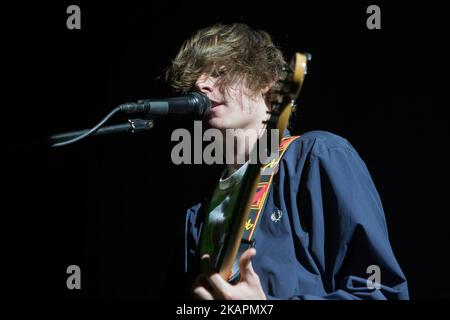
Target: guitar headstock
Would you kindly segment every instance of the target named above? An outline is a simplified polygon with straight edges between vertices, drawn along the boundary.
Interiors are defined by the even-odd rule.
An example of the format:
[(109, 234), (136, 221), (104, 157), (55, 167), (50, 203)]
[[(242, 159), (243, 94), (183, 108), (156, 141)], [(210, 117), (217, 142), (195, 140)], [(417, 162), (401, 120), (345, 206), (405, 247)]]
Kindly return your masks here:
[(278, 129), (280, 133), (280, 139), (282, 138), (282, 134), (287, 127), (292, 110), (295, 106), (295, 102), (300, 92), (304, 79), (304, 77), (307, 72), (307, 61), (311, 60), (311, 55), (307, 53), (297, 53), (293, 57), (289, 65), (286, 65), (280, 78), (271, 90), (269, 98), (272, 108), (270, 112), (271, 116), (267, 123), (267, 129)]

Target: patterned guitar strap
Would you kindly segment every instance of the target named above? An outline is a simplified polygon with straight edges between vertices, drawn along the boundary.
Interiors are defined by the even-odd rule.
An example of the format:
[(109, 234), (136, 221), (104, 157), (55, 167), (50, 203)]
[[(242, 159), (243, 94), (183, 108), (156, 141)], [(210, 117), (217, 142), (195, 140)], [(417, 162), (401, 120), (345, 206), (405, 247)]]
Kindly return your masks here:
[(272, 184), (274, 175), (279, 170), (276, 170), (285, 152), (290, 144), (296, 139), (301, 136), (289, 136), (283, 138), (280, 143), (279, 150), (279, 158), (274, 159), (265, 166), (262, 170), (269, 169), (273, 173), (269, 174), (260, 174), (260, 180), (257, 187), (256, 192), (253, 198), (249, 213), (249, 217), (245, 225), (244, 231), (235, 261), (234, 262), (231, 274), (228, 278), (228, 281), (233, 284), (237, 282), (240, 276), (239, 271), (239, 259), (243, 252), (249, 248), (254, 247), (256, 238), (255, 237), (256, 232), (258, 229), (261, 214), (264, 210), (266, 200)]

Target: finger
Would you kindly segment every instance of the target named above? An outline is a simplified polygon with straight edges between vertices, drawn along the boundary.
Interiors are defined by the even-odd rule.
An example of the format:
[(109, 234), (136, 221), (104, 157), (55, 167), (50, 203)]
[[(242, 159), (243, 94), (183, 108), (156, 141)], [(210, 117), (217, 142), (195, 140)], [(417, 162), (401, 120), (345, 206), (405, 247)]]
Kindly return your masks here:
[(201, 267), (203, 271), (203, 273), (208, 274), (214, 273), (213, 272), (214, 269), (213, 269), (210, 255), (206, 254), (204, 254), (201, 258)]
[(213, 295), (219, 299), (223, 299), (228, 300), (230, 296), (233, 286), (229, 284), (226, 280), (224, 280), (220, 274), (216, 273), (207, 278), (210, 284), (213, 289)]
[(255, 274), (254, 270), (251, 263), (252, 259), (256, 254), (256, 250), (255, 248), (251, 248), (244, 251), (239, 260), (239, 268), (241, 276), (241, 280), (246, 280), (248, 276)]
[(212, 294), (202, 286), (197, 286), (193, 291), (193, 298), (199, 300), (213, 300), (214, 298)]

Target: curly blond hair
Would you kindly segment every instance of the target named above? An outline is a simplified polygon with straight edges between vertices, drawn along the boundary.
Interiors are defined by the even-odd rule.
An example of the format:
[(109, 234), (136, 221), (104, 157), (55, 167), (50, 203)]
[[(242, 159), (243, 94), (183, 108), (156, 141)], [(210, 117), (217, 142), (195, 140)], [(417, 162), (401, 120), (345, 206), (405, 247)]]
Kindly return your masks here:
[(176, 91), (186, 93), (193, 90), (197, 79), (204, 73), (218, 77), (219, 88), (223, 90), (236, 81), (242, 81), (252, 94), (257, 94), (262, 89), (272, 84), (278, 80), (285, 64), (285, 60), (281, 51), (274, 44), (269, 34), (261, 30), (255, 30), (242, 23), (236, 23), (228, 25), (218, 24), (199, 30), (186, 40), (171, 65), (166, 72), (166, 79)]

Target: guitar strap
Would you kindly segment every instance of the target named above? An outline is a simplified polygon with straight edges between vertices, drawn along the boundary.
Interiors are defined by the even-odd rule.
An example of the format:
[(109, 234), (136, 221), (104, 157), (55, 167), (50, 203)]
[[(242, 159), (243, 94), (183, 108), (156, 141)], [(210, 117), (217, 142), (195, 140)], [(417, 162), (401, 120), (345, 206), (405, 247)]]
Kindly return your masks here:
[(279, 150), (279, 158), (274, 159), (262, 168), (263, 171), (270, 170), (271, 174), (261, 174), (257, 188), (251, 204), (247, 222), (246, 222), (243, 235), (240, 243), (236, 260), (234, 263), (233, 269), (228, 281), (232, 283), (236, 282), (239, 278), (239, 273), (238, 262), (239, 258), (244, 251), (254, 246), (255, 240), (254, 236), (259, 224), (261, 214), (264, 210), (265, 205), (270, 188), (275, 174), (278, 170), (278, 165), (289, 145), (296, 139), (301, 136), (289, 136), (283, 138), (280, 143)]

